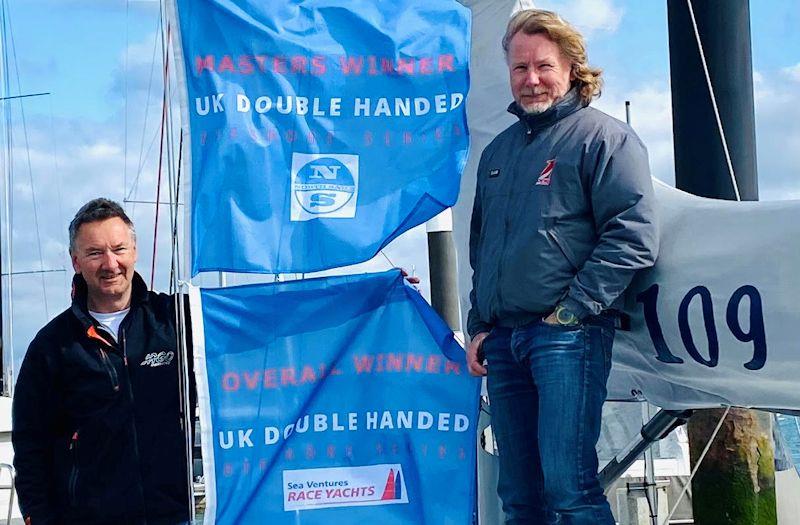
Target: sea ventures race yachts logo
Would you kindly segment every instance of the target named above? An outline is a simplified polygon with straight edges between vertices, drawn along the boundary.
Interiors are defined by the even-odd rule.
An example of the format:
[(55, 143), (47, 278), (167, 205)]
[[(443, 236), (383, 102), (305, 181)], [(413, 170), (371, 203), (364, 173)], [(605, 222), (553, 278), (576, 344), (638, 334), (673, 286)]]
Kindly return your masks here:
[(293, 195), (291, 202), (291, 221), (305, 221), (317, 218), (351, 218), (355, 217), (358, 188), (359, 156), (344, 154), (314, 154), (294, 153), (292, 158), (291, 179), (291, 191)]
[(284, 501), (284, 511), (319, 509), (333, 507), (366, 506), (407, 503), (409, 502), (401, 464), (382, 464), (369, 466), (326, 468), (283, 471)]

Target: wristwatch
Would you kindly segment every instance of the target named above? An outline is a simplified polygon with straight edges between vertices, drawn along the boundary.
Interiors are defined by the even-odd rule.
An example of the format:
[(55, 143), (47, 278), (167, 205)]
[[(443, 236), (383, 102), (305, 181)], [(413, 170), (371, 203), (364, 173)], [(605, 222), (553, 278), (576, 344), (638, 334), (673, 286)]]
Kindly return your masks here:
[(559, 304), (554, 311), (555, 318), (559, 325), (568, 327), (577, 326), (580, 322), (579, 318), (571, 311), (563, 305)]

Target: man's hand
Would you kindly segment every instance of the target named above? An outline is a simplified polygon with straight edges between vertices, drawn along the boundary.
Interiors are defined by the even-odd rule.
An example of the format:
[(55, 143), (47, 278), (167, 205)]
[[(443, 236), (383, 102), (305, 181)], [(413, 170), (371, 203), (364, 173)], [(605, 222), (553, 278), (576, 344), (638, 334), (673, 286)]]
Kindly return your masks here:
[(411, 275), (403, 268), (399, 268), (403, 277), (404, 277), (406, 282), (413, 286), (417, 291), (420, 291), (419, 286), (420, 282), (420, 278), (415, 275), (411, 274)]
[(555, 310), (543, 319), (544, 323), (552, 326), (575, 327), (579, 326), (581, 323), (580, 319), (572, 312), (562, 305), (557, 305)]
[(487, 332), (480, 332), (473, 337), (470, 342), (467, 349), (467, 363), (470, 374), (474, 376), (483, 376), (487, 375), (487, 370), (483, 363), (484, 359), (484, 355), (482, 347), (484, 339), (490, 334)]
[(560, 324), (557, 319), (555, 312), (553, 312), (544, 318), (543, 317), (543, 321), (545, 324), (554, 325), (558, 325)]

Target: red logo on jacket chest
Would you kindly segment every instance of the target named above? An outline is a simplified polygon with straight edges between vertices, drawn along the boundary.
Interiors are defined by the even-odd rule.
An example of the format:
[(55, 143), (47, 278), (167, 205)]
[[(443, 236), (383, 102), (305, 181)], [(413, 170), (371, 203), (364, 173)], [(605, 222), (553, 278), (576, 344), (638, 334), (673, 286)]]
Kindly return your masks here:
[(551, 175), (553, 171), (556, 162), (555, 158), (547, 161), (543, 170), (539, 176), (535, 185), (539, 185), (548, 186), (551, 184)]

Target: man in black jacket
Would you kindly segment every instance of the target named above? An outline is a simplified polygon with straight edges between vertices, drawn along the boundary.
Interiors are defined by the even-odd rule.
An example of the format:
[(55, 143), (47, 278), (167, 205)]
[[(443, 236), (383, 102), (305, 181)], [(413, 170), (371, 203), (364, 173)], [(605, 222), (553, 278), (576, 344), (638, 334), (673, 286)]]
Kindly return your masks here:
[(13, 440), (17, 478), (16, 486), (23, 515), (29, 525), (86, 524), (170, 525), (188, 522), (190, 515), (189, 479), (187, 475), (186, 414), (193, 412), (194, 402), (187, 409), (182, 401), (183, 380), (176, 334), (176, 297), (148, 291), (143, 279), (135, 272), (136, 240), (133, 224), (118, 203), (105, 199), (94, 199), (81, 208), (69, 226), (70, 252), (75, 271), (72, 306), (47, 324), (33, 340), (24, 359), (15, 388), (13, 411)]

